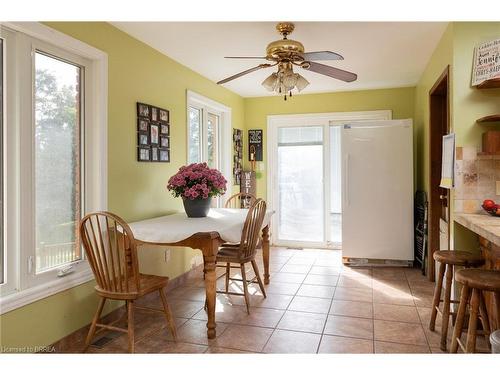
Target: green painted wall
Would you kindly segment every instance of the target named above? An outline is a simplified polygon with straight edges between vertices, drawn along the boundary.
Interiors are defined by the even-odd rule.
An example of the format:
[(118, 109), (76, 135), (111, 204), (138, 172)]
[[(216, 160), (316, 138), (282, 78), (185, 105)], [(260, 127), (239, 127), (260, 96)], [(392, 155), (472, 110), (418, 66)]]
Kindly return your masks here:
[[(411, 87), (401, 88), (328, 93), (303, 95), (297, 95), (286, 101), (280, 96), (245, 98), (245, 129), (264, 129), (264, 165), (267, 159), (267, 151), (266, 147), (267, 137), (267, 115), (291, 114), (336, 112), (382, 110), (392, 110), (393, 119), (414, 118), (414, 95), (415, 89)], [(264, 170), (257, 179), (257, 192), (259, 197), (266, 198), (267, 192), (266, 171)], [(245, 145), (245, 168), (248, 168), (248, 150), (246, 146), (248, 134), (245, 130), (244, 139)]]
[[(452, 96), (453, 78), (453, 24), (449, 24), (430, 59), (416, 87), (415, 96), (415, 130), (417, 134), (417, 188), (428, 191), (429, 181), (429, 91), (448, 65), (450, 66), (450, 93)], [(449, 104), (452, 105), (451, 99)]]
[[(471, 78), (474, 46), (482, 42), (500, 37), (500, 22), (456, 22), (450, 24), (443, 35), (416, 87), (415, 104), (415, 122), (417, 126), (418, 137), (417, 154), (417, 182), (420, 189), (429, 190), (429, 112), (428, 97), (429, 91), (446, 67), (450, 65), (451, 78), (450, 83), (450, 111), (451, 131), (455, 132), (457, 146), (472, 146), (481, 147), (481, 135), (488, 127), (476, 125), (475, 120), (486, 115), (500, 112), (500, 89), (480, 90), (471, 87)], [(451, 209), (451, 244), (454, 249), (478, 250), (477, 235), (463, 227), (453, 223), (453, 192), (452, 190)]]
[[(453, 128), (456, 135), (457, 146), (476, 146), (480, 151), (482, 142), (482, 134), (492, 127), (477, 125), (475, 121), (483, 116), (500, 113), (500, 89), (479, 90), (471, 86), (472, 64), (474, 47), (482, 42), (500, 38), (500, 22), (460, 22), (453, 25), (453, 57), (454, 75), (452, 112), (453, 116)], [(470, 250), (479, 252), (478, 235), (458, 224), (453, 224), (452, 231), (453, 248), (460, 250)]]
[[(181, 209), (181, 201), (172, 197), (166, 190), (167, 179), (182, 165), (186, 163), (186, 90), (192, 90), (232, 108), (232, 127), (244, 128), (244, 103), (243, 98), (216, 84), (106, 23), (72, 23), (48, 23), (49, 26), (108, 53), (108, 76), (109, 80), (108, 103), (108, 208), (129, 221), (157, 216)], [(48, 345), (90, 322), (97, 305), (97, 299), (93, 290), (93, 281), (10, 312), (1, 316), (1, 346), (27, 346)], [(136, 104), (137, 100), (171, 110), (171, 163), (136, 163)], [(147, 248), (141, 251), (140, 256), (142, 270), (175, 277), (189, 270), (195, 255), (201, 255), (199, 251), (174, 249), (169, 264), (164, 263), (162, 249)]]

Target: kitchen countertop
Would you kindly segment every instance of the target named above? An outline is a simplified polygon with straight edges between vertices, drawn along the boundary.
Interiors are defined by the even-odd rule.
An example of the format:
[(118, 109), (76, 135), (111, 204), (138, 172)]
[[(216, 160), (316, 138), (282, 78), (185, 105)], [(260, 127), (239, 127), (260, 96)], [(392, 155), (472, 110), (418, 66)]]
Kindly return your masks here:
[(494, 217), (490, 215), (486, 214), (471, 214), (455, 213), (454, 221), (460, 224), (484, 238), (498, 246), (500, 246), (500, 217)]

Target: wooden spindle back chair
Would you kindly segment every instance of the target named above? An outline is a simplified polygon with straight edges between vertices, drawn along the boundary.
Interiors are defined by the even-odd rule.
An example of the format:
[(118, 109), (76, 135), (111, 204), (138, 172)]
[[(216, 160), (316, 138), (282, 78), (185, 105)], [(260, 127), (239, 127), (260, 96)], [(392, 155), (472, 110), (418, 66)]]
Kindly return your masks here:
[[(135, 306), (137, 308), (157, 311), (164, 314), (172, 334), (176, 339), (176, 330), (163, 288), (167, 286), (169, 278), (160, 276), (140, 274), (137, 252), (137, 245), (132, 232), (128, 225), (119, 217), (109, 212), (97, 212), (86, 215), (80, 222), (80, 236), (90, 265), (97, 283), (95, 289), (100, 298), (97, 310), (91, 325), (86, 341), (85, 350), (90, 345), (95, 334), (107, 329), (129, 333), (129, 352), (134, 351), (134, 302), (137, 298), (158, 290), (163, 306), (163, 310), (148, 308), (141, 306)], [(121, 300), (126, 301), (127, 329), (114, 326), (120, 319), (108, 325), (98, 324), (106, 299)], [(97, 327), (102, 328), (96, 333)]]
[(226, 201), (226, 202), (224, 206), (226, 208), (249, 208), (254, 204), (257, 199), (253, 194), (247, 193), (237, 193), (233, 195)]
[[(264, 297), (266, 297), (266, 293), (264, 287), (255, 258), (257, 246), (262, 228), (266, 212), (266, 202), (261, 199), (257, 199), (249, 209), (246, 218), (242, 232), (241, 239), (239, 244), (225, 244), (220, 247), (216, 259), (218, 263), (225, 263), (225, 265), (216, 265), (219, 267), (225, 267), (226, 271), (225, 276), (226, 280), (225, 291), (216, 290), (219, 294), (244, 295), (248, 314), (249, 312), (249, 299), (248, 284), (256, 282), (258, 283)], [(244, 293), (229, 292), (229, 280), (237, 280), (243, 282)], [(255, 275), (256, 276), (247, 282), (246, 276), (245, 263), (251, 262)], [(230, 272), (231, 268), (240, 268), (242, 279), (230, 278)], [(240, 264), (237, 266), (231, 266), (232, 263)]]

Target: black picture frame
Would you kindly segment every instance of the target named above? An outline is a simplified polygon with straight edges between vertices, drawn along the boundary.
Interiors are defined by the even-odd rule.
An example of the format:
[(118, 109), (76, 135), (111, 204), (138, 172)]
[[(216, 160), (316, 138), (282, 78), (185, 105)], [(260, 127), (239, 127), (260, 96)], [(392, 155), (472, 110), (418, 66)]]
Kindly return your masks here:
[(170, 146), (170, 144), (169, 137), (165, 136), (160, 136), (160, 147), (163, 148), (169, 148)]
[(160, 135), (170, 135), (169, 126), (170, 128), (169, 124), (164, 124), (160, 123)]
[(137, 133), (138, 137), (138, 141), (137, 139), (138, 145), (140, 147), (145, 147), (150, 145), (150, 142), (149, 133), (139, 132)]
[(159, 160), (159, 148), (154, 146), (151, 147), (151, 151), (150, 160), (153, 162), (158, 162)]
[(158, 108), (158, 121), (162, 123), (167, 124), (169, 123), (169, 111), (165, 109), (161, 108)]
[(168, 149), (164, 149), (160, 148), (158, 158), (160, 162), (170, 162), (170, 150)]
[(149, 129), (150, 127), (150, 144), (153, 145), (158, 145), (160, 136), (159, 133), (159, 125), (157, 124), (150, 124)]
[[(263, 129), (252, 129), (248, 131), (248, 138), (249, 161), (259, 161), (263, 161)], [(254, 159), (252, 160), (252, 155)]]
[(151, 157), (151, 149), (148, 147), (137, 147), (137, 161), (142, 162), (149, 162)]
[(151, 117), (150, 115), (151, 121), (155, 122), (159, 121), (159, 108), (152, 106), (151, 107)]
[(137, 116), (140, 117), (150, 119), (151, 113), (151, 106), (147, 104), (143, 103), (137, 102)]
[(142, 132), (149, 132), (149, 125), (150, 123), (148, 119), (139, 117), (137, 119), (137, 131)]

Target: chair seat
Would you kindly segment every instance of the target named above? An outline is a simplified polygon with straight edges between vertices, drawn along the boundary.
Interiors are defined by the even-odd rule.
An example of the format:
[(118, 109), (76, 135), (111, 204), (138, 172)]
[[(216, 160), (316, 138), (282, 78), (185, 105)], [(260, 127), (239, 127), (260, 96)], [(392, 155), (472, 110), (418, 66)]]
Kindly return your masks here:
[(434, 252), (433, 257), (437, 262), (448, 264), (460, 266), (480, 266), (484, 264), (484, 260), (480, 255), (476, 255), (469, 252), (463, 251), (456, 251), (442, 250)]
[(221, 248), (220, 246), (216, 259), (217, 262), (232, 263), (245, 263), (251, 261), (255, 257), (240, 258), (239, 245), (231, 245), (227, 246), (224, 244)]
[(461, 269), (456, 272), (455, 277), (456, 281), (465, 284), (467, 284), (470, 288), (474, 288), (486, 291), (496, 292), (500, 292), (500, 270), (467, 269)]
[(108, 291), (103, 290), (97, 285), (95, 288), (99, 294), (104, 295), (108, 298), (124, 299), (137, 298), (145, 295), (159, 289), (166, 287), (168, 283), (169, 278), (165, 276), (160, 276), (144, 274), (139, 274), (139, 280), (140, 290), (137, 292), (135, 283), (132, 278), (129, 281), (129, 292), (120, 292), (112, 293)]

